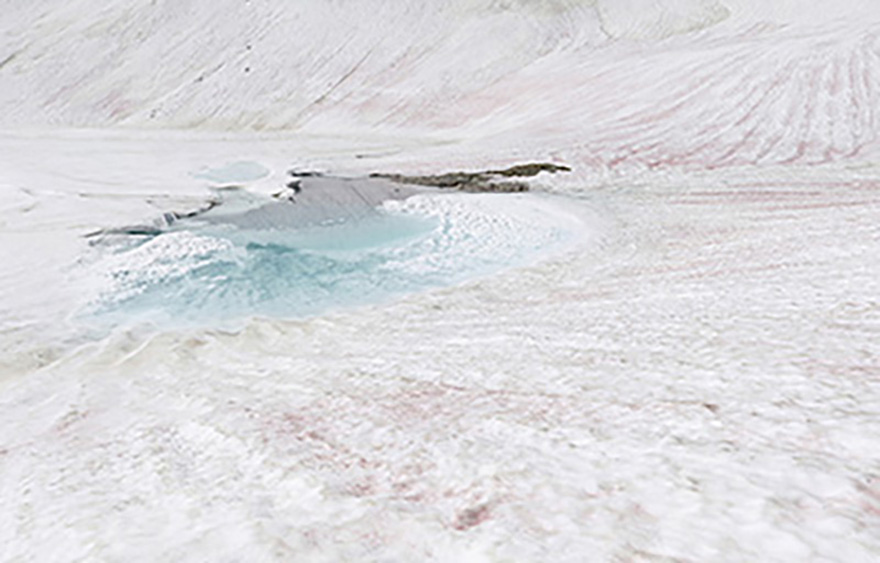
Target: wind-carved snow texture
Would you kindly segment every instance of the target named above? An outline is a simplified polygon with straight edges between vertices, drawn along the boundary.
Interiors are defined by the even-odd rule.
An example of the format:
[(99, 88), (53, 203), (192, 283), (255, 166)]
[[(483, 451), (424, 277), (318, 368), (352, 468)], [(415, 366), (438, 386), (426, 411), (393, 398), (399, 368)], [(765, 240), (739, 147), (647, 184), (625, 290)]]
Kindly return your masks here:
[[(491, 144), (534, 138), (537, 146), (570, 151), (586, 164), (600, 168), (827, 162), (875, 151), (880, 51), (877, 11), (871, 2), (770, 2), (683, 0), (501, 2), (459, 1), (409, 8), (372, 2), (302, 3), (281, 8), (270, 2), (229, 2), (221, 9), (209, 2), (135, 7), (124, 1), (106, 2), (98, 12), (82, 0), (49, 9), (10, 8), (4, 50), (11, 58), (2, 69), (5, 84), (0, 96), (6, 123), (127, 125), (133, 127), (193, 126), (325, 132), (353, 129), (413, 132), (425, 128), (452, 138), (491, 136)], [(658, 43), (621, 41), (628, 37), (667, 38)], [(184, 39), (200, 29), (198, 42)], [(363, 33), (364, 21), (370, 21), (371, 33)], [(175, 63), (155, 66), (156, 59)]]
[[(880, 553), (880, 192), (877, 133), (880, 13), (874, 1), (669, 0), (376, 2), (160, 2), (0, 1), (0, 436), (0, 560), (251, 561), (877, 561)], [(238, 162), (260, 163), (270, 175), (247, 175), (243, 191), (265, 199), (284, 187), (290, 166), (362, 177), (376, 172), (412, 176), (499, 169), (530, 162), (564, 163), (572, 173), (536, 178), (533, 192), (550, 191), (588, 224), (593, 238), (558, 255), (455, 285), (305, 319), (251, 318), (237, 327), (158, 329), (135, 325), (97, 335), (76, 333), (77, 314), (102, 287), (81, 274), (96, 251), (86, 234), (205, 205), (214, 181), (190, 173)], [(391, 205), (425, 214), (419, 198)], [(534, 201), (522, 194), (498, 196), (502, 202)], [(80, 131), (52, 128), (82, 125), (103, 129)]]

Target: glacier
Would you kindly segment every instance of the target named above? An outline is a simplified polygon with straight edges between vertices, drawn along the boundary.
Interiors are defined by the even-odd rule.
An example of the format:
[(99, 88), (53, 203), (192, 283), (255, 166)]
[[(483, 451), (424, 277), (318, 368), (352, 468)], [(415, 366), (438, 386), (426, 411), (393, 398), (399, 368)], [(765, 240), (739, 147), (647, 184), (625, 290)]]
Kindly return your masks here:
[[(880, 45), (880, 8), (870, 0), (435, 0), (427, 1), (127, 0), (0, 0), (0, 547), (2, 561), (876, 561), (880, 556)], [(566, 165), (572, 172), (530, 178), (531, 192), (512, 194), (421, 193), (366, 207), (378, 214), (352, 231), (228, 233), (229, 223), (274, 199), (296, 168), (354, 180), (374, 173), (418, 175), (501, 169), (533, 161)], [(200, 300), (205, 278), (190, 292), (193, 261), (206, 254), (229, 264), (242, 296), (265, 290), (257, 282), (278, 280), (282, 297), (301, 284), (255, 272), (241, 250), (263, 235), (330, 253), (411, 252), (397, 265), (413, 279), (377, 297), (304, 312), (266, 301)], [(206, 207), (220, 197), (225, 203), (136, 242), (113, 232)], [(125, 300), (130, 271), (157, 281), (149, 301)], [(107, 323), (86, 322), (97, 304), (116, 311)], [(387, 277), (380, 267), (368, 278), (380, 286)]]

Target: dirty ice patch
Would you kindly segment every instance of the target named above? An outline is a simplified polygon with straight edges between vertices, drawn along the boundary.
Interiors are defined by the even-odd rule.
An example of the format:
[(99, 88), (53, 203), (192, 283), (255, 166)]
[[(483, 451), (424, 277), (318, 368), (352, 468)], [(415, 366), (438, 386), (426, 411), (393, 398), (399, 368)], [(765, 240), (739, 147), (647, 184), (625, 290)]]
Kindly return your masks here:
[(231, 223), (193, 222), (184, 228), (141, 239), (108, 250), (89, 267), (97, 276), (97, 291), (87, 311), (90, 322), (113, 325), (149, 322), (162, 326), (233, 326), (250, 317), (302, 318), (350, 307), (384, 302), (400, 296), (455, 284), (540, 259), (563, 249), (586, 233), (585, 224), (550, 198), (532, 195), (448, 194), (415, 196), (403, 201), (388, 201), (371, 214), (326, 224), (253, 229)]
[(206, 167), (192, 174), (193, 177), (207, 180), (213, 184), (222, 185), (227, 185), (238, 184), (256, 181), (265, 178), (270, 174), (270, 170), (258, 162), (250, 161), (235, 161), (216, 167)]

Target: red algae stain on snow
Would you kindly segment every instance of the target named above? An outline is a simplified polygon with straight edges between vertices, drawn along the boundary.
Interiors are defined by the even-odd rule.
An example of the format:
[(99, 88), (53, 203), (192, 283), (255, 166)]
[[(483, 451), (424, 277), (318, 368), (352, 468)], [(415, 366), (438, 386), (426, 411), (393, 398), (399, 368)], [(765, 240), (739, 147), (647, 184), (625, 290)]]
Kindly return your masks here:
[(863, 495), (859, 504), (864, 512), (873, 518), (880, 518), (880, 480), (871, 478), (866, 483), (856, 482), (856, 489)]
[(62, 417), (55, 425), (55, 430), (60, 433), (63, 433), (80, 422), (86, 419), (89, 415), (89, 411), (84, 411), (72, 410)]
[(466, 531), (479, 525), (488, 520), (491, 514), (488, 504), (482, 504), (461, 511), (457, 514), (452, 527), (459, 531)]

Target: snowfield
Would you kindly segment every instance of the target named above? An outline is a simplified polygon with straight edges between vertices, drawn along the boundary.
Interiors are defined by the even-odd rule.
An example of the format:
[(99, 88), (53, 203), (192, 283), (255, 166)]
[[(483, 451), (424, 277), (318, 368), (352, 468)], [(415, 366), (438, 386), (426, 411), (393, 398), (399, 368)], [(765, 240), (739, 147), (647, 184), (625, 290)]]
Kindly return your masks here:
[[(880, 555), (880, 9), (871, 1), (633, 0), (270, 1), (0, 0), (0, 489), (0, 561), (877, 561)], [(565, 223), (580, 236), (547, 254), (379, 302), (294, 319), (257, 315), (230, 326), (156, 326), (133, 322), (98, 331), (79, 316), (113, 272), (86, 235), (201, 207), (214, 196), (208, 176), (237, 162), (258, 163), (243, 183), (248, 193), (265, 198), (283, 186), (291, 166), (354, 177), (374, 172), (418, 174), (495, 169), (533, 161), (569, 165), (572, 173), (536, 176), (531, 194), (444, 195), (443, 205), (417, 198), (389, 205), (461, 219), (449, 260), (462, 248), (504, 257)]]

